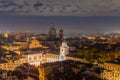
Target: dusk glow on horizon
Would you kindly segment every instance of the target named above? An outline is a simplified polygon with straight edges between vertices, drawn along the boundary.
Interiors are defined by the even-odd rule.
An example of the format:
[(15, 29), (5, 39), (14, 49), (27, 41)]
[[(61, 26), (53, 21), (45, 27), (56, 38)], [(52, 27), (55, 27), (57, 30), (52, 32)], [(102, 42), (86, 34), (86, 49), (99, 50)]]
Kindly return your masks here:
[(120, 22), (120, 17), (82, 17), (64, 16), (35, 16), (7, 16), (3, 15), (5, 16), (0, 16), (1, 17), (0, 20), (0, 29), (4, 31), (15, 32), (44, 32), (48, 31), (49, 27), (50, 29), (50, 24), (53, 23), (55, 24), (55, 28), (59, 29), (63, 29), (67, 32), (82, 32), (86, 33), (87, 32), (119, 32), (120, 30), (120, 25), (119, 20)]

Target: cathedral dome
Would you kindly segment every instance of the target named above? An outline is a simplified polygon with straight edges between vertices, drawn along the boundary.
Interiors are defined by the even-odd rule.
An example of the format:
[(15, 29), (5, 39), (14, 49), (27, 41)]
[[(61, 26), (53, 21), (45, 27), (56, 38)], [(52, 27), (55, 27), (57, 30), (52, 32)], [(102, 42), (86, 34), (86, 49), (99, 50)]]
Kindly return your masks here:
[(51, 27), (49, 31), (49, 38), (51, 39), (55, 39), (56, 37), (56, 29), (54, 28), (54, 24), (51, 24)]

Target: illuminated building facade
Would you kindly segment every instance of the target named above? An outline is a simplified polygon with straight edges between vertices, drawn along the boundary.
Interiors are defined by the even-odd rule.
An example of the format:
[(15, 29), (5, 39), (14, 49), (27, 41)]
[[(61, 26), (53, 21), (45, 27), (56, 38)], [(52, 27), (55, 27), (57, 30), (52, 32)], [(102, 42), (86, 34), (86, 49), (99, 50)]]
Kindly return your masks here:
[(21, 45), (15, 44), (11, 44), (9, 45), (5, 45), (1, 46), (2, 48), (8, 51), (13, 51), (20, 55), (20, 49), (22, 48)]
[(60, 48), (60, 61), (66, 60), (65, 59), (65, 55), (69, 54), (69, 48), (66, 42), (62, 42), (62, 44)]
[(25, 54), (26, 62), (30, 64), (30, 65), (34, 65), (37, 66), (41, 64), (42, 63), (42, 59), (43, 53), (42, 51), (40, 52), (30, 52)]
[(42, 47), (42, 46), (38, 40), (34, 39), (33, 41), (32, 39), (29, 45), (30, 50), (31, 49), (34, 48), (38, 48)]
[(37, 39), (33, 39), (33, 41), (32, 39), (29, 45), (30, 50), (31, 49), (38, 48), (47, 48), (47, 47), (42, 45)]
[(8, 32), (6, 32), (2, 35), (6, 38), (10, 37), (9, 36)]

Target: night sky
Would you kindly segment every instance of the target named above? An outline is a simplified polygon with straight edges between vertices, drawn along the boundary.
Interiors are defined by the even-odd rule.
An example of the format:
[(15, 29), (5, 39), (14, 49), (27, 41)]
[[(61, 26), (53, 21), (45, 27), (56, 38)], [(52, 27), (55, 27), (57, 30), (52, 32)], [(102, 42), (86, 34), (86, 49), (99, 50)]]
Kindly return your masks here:
[(120, 0), (0, 0), (0, 31), (19, 32), (46, 32), (49, 30), (51, 22), (52, 23), (54, 23), (57, 30), (62, 28), (63, 30), (64, 28), (65, 32), (120, 32)]

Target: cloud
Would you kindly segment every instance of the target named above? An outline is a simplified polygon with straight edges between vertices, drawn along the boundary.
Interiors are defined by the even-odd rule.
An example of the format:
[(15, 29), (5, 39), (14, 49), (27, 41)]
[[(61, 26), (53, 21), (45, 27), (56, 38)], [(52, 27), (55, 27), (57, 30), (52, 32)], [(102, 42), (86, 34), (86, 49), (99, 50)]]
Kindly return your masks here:
[(0, 13), (6, 12), (7, 14), (11, 13), (9, 14), (27, 15), (42, 16), (120, 16), (120, 0), (0, 0)]

